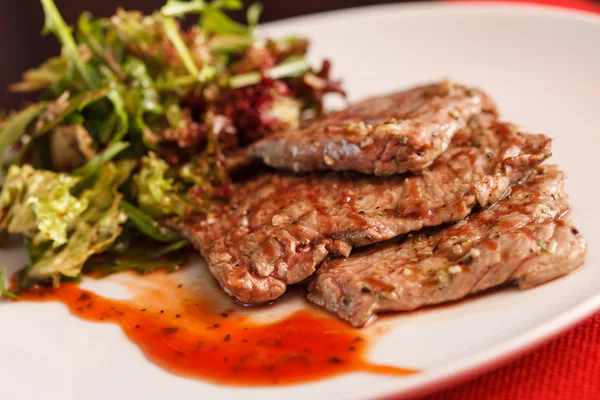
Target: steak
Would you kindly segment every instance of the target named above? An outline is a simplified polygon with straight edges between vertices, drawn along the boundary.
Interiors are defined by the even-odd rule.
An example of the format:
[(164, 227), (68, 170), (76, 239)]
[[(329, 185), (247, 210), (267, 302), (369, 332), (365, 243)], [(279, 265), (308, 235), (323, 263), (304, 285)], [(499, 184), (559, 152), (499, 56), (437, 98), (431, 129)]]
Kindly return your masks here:
[(430, 168), (418, 174), (382, 178), (362, 175), (331, 173), (300, 176), (286, 173), (267, 173), (238, 184), (228, 204), (215, 204), (206, 216), (190, 217), (175, 225), (204, 255), (211, 271), (225, 291), (244, 303), (256, 304), (271, 301), (283, 294), (287, 285), (302, 281), (311, 275), (328, 253), (348, 256), (352, 248), (386, 240), (405, 233), (465, 218), (476, 205), (486, 206), (495, 202), (515, 183), (550, 155), (551, 140), (545, 136), (525, 133), (514, 125), (494, 122), (492, 116), (480, 116), (473, 119), (468, 128), (456, 134), (450, 147)]
[(470, 294), (509, 282), (516, 282), (521, 289), (530, 288), (566, 274), (582, 265), (586, 251), (586, 243), (568, 217), (569, 206), (564, 187), (565, 175), (555, 166), (537, 167), (524, 183), (516, 186), (510, 195), (488, 208), (450, 226), (410, 234), (405, 241), (379, 244), (353, 254), (347, 258), (331, 258), (324, 262), (309, 286), (309, 300), (322, 306), (358, 327), (365, 325), (378, 312), (411, 310), (425, 306), (460, 299)]
[(431, 165), (434, 160), (447, 149), (454, 134), (466, 125), (469, 118), (483, 111), (495, 114), (495, 106), (484, 92), (445, 81), (440, 83), (418, 87), (384, 96), (371, 98), (353, 105), (343, 110), (326, 115), (303, 129), (278, 133), (254, 144), (250, 149), (250, 154), (262, 158), (265, 163), (273, 167), (292, 169), (296, 172), (322, 170), (353, 171), (384, 176), (396, 173), (421, 170)]

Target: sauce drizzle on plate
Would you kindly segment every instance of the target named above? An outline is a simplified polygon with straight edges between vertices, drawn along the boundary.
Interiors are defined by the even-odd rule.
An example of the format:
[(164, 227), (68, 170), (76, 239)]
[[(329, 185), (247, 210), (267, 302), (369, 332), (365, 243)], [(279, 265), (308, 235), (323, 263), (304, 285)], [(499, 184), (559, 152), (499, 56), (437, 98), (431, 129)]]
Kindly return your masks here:
[(22, 295), (20, 301), (46, 302), (57, 301), (67, 306), (72, 314), (88, 321), (118, 324), (130, 340), (138, 346), (149, 360), (174, 374), (231, 385), (281, 385), (311, 381), (351, 372), (365, 372), (393, 375), (409, 375), (418, 371), (366, 362), (368, 343), (361, 331), (331, 317), (308, 309), (298, 310), (280, 320), (264, 322), (251, 318), (252, 311), (240, 306), (224, 309), (216, 307), (196, 292), (170, 280), (161, 272), (148, 277), (153, 285), (126, 284), (127, 289), (134, 295), (132, 299), (118, 300), (107, 298), (81, 288), (75, 283), (63, 283), (60, 288), (36, 287)]

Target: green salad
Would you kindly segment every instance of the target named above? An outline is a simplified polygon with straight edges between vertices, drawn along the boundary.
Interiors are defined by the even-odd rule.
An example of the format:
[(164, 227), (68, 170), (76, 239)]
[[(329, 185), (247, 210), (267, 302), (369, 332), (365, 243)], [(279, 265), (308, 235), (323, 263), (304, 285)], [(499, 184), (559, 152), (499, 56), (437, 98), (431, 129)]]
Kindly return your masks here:
[[(322, 112), (324, 94), (343, 93), (338, 82), (330, 78), (328, 61), (316, 70), (305, 60), (309, 42), (302, 37), (265, 38), (255, 32), (262, 9), (258, 2), (247, 8), (247, 24), (241, 24), (227, 17), (226, 11), (243, 8), (241, 0), (172, 0), (151, 15), (120, 9), (110, 18), (97, 18), (83, 12), (74, 28), (66, 24), (52, 0), (40, 0), (46, 16), (43, 34), (53, 34), (63, 47), (61, 53), (23, 74), (22, 81), (10, 86), (12, 92), (39, 92), (39, 101), (0, 117), (0, 159), (1, 165), (0, 230), (24, 236), (30, 261), (17, 276), (17, 291), (41, 282), (59, 285), (61, 281), (78, 279), (84, 271), (103, 276), (128, 269), (144, 273), (160, 268), (174, 269), (185, 263), (187, 241), (165, 223), (193, 213), (202, 213), (212, 201), (225, 201), (232, 189), (229, 170), (245, 146), (274, 132), (292, 129)], [(13, 296), (4, 286), (4, 271), (0, 271), (0, 295)]]

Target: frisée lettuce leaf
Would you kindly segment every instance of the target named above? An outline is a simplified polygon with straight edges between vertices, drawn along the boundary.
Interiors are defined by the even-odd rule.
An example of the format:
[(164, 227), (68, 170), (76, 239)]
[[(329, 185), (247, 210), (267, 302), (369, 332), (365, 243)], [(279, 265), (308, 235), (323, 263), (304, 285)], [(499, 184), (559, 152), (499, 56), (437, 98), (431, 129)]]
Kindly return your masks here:
[(141, 161), (141, 168), (139, 173), (134, 176), (133, 180), (137, 193), (137, 200), (140, 209), (153, 217), (161, 217), (169, 215), (173, 215), (182, 216), (185, 210), (186, 203), (179, 193), (173, 179), (165, 176), (169, 168), (168, 164), (163, 160), (157, 157), (154, 153), (150, 152), (148, 156), (144, 156)]
[(63, 246), (67, 241), (67, 230), (88, 206), (88, 198), (78, 199), (70, 194), (70, 191), (81, 179), (68, 174), (35, 169), (29, 165), (18, 166), (14, 165), (10, 167), (0, 194), (0, 229), (5, 229), (10, 233), (20, 233), (30, 238), (35, 245), (50, 241), (53, 247)]
[(36, 280), (52, 279), (56, 283), (63, 277), (77, 277), (86, 261), (93, 255), (103, 252), (109, 248), (123, 230), (121, 226), (128, 217), (119, 207), (123, 196), (117, 190), (129, 177), (136, 164), (132, 159), (118, 162), (106, 164), (98, 174), (93, 184), (78, 196), (74, 196), (71, 191), (79, 182), (80, 178), (67, 174), (34, 169), (27, 165), (20, 167), (12, 166), (0, 195), (0, 228), (6, 228), (12, 233), (20, 233), (31, 239), (31, 247), (35, 250), (41, 250), (41, 255), (37, 255), (25, 272), (27, 277)]

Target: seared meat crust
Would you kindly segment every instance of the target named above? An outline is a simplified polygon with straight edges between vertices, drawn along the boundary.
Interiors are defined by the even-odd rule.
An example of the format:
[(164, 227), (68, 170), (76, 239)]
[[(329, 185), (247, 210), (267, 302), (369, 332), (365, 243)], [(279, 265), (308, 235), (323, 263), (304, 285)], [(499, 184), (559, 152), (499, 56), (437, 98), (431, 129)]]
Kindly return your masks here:
[(515, 282), (523, 289), (530, 288), (566, 274), (583, 264), (587, 244), (568, 218), (569, 205), (564, 187), (565, 175), (555, 166), (538, 167), (524, 183), (516, 186), (510, 195), (485, 210), (472, 214), (466, 219), (448, 226), (411, 234), (405, 241), (383, 243), (355, 253), (347, 258), (331, 258), (324, 262), (309, 286), (309, 300), (326, 308), (356, 326), (363, 326), (378, 312), (411, 310), (425, 306), (460, 299), (470, 294), (509, 282)]
[(267, 164), (274, 167), (291, 169), (297, 172), (323, 170), (352, 171), (383, 176), (410, 171), (419, 171), (431, 165), (448, 147), (454, 134), (466, 126), (471, 117), (482, 112), (495, 113), (496, 107), (487, 95), (481, 91), (446, 81), (418, 87), (384, 96), (371, 98), (350, 106), (346, 109), (326, 115), (304, 129), (278, 133), (256, 143), (250, 148), (249, 153), (262, 159)]
[(211, 271), (225, 291), (242, 302), (255, 304), (271, 301), (283, 294), (287, 285), (302, 281), (311, 275), (329, 253), (348, 256), (352, 248), (386, 240), (402, 234), (464, 218), (478, 205), (484, 207), (494, 203), (504, 195), (512, 185), (526, 176), (530, 170), (549, 156), (551, 141), (546, 136), (526, 133), (514, 125), (494, 121), (492, 117), (482, 115), (472, 120), (468, 128), (456, 134), (449, 149), (436, 160), (432, 166), (418, 174), (381, 178), (334, 173), (302, 176), (277, 173), (268, 173), (239, 184), (228, 204), (214, 206), (208, 217), (188, 218), (176, 226), (204, 255)]

